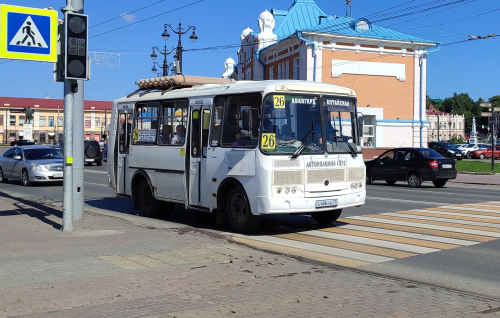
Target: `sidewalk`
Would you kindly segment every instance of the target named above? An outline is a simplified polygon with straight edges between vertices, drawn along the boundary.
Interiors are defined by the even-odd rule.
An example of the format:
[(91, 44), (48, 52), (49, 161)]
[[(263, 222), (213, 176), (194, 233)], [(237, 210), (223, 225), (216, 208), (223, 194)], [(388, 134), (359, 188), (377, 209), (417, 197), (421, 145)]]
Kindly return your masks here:
[[(146, 226), (134, 225), (125, 220), (86, 212), (85, 220), (75, 222), (75, 232), (59, 232), (62, 213), (58, 209), (3, 196), (0, 201), (0, 317), (154, 317), (424, 317), (483, 317), (500, 309), (500, 302), (424, 285), (367, 274), (348, 269), (327, 267), (255, 250), (197, 232), (193, 229), (153, 220)], [(154, 227), (154, 222), (168, 225), (163, 228)]]
[(479, 174), (467, 173), (459, 172), (456, 179), (450, 180), (449, 181), (449, 182), (458, 183), (468, 184), (485, 185), (496, 185), (500, 186), (500, 174), (491, 175), (487, 174)]

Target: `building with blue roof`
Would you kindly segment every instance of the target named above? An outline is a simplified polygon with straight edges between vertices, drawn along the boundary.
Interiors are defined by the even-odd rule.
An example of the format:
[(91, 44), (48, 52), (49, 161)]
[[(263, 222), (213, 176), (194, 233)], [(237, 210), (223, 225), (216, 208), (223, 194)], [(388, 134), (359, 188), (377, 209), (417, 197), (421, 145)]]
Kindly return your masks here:
[(294, 79), (329, 83), (354, 89), (358, 99), (358, 110), (363, 113), (365, 121), (364, 147), (380, 151), (389, 148), (405, 146), (426, 146), (428, 123), (425, 119), (425, 110), (426, 74), (427, 53), (439, 49), (439, 43), (417, 37), (377, 25), (375, 21), (364, 18), (340, 17), (326, 14), (313, 0), (294, 0), (289, 10), (272, 9), (262, 12), (258, 20), (259, 33), (247, 27), (240, 35), (241, 46), (237, 53), (238, 57), (233, 77), (242, 80)]

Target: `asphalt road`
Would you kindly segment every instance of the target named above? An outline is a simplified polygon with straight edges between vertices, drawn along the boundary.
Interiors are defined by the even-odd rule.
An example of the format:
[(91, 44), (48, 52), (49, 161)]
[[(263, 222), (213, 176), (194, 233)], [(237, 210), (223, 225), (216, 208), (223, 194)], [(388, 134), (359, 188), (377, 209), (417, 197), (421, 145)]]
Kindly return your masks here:
[[(495, 298), (500, 296), (500, 279), (497, 272), (500, 267), (500, 240), (496, 238), (470, 246), (459, 246), (455, 248), (443, 249), (430, 253), (423, 253), (409, 257), (404, 257), (382, 262), (370, 262), (356, 268), (376, 273), (408, 279), (423, 283), (484, 295)], [(430, 183), (424, 183), (420, 189), (411, 189), (404, 183), (389, 186), (381, 182), (377, 182), (367, 187), (367, 203), (362, 207), (345, 209), (342, 214), (343, 222), (349, 218), (392, 212), (434, 208), (454, 204), (472, 204), (480, 202), (500, 201), (500, 186), (473, 186), (449, 183), (443, 189), (437, 189)], [(132, 202), (125, 198), (117, 198), (107, 184), (106, 163), (101, 166), (85, 166), (85, 202), (91, 206), (128, 214), (140, 214), (132, 209)], [(250, 238), (267, 238), (273, 235), (294, 233), (322, 229), (308, 215), (280, 215), (278, 216), (264, 216), (260, 231)], [(0, 191), (14, 192), (20, 197), (41, 197), (62, 202), (62, 184), (44, 184), (26, 188), (20, 182), (11, 181), (6, 184), (0, 184)], [(184, 210), (182, 206), (178, 206), (175, 212), (169, 217), (168, 221), (184, 224), (190, 226), (224, 232), (229, 232), (228, 226), (216, 225), (212, 216), (200, 212)], [(340, 224), (336, 223), (325, 230), (338, 228)]]

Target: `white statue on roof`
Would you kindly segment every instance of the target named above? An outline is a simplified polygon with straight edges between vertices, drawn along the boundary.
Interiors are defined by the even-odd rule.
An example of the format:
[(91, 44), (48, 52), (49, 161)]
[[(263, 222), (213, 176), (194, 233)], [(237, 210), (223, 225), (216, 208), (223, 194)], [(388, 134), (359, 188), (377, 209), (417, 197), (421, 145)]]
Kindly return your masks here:
[(240, 38), (241, 41), (243, 41), (247, 36), (253, 32), (254, 32), (253, 30), (248, 27), (246, 29), (242, 31)]
[(231, 78), (234, 72), (235, 61), (230, 57), (224, 62), (225, 70), (225, 71), (222, 75), (223, 78)]
[(275, 25), (275, 20), (273, 15), (266, 9), (265, 11), (261, 13), (258, 19), (258, 26), (259, 24), (260, 33), (257, 37), (260, 43), (259, 45), (259, 49), (266, 47), (273, 44), (277, 42), (278, 36), (273, 33)]

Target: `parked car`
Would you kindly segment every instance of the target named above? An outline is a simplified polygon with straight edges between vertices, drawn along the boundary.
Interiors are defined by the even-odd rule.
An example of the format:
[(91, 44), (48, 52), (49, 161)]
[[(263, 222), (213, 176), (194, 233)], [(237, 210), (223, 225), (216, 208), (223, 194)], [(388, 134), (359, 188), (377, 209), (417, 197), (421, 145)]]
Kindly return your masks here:
[(465, 158), (471, 158), (470, 155), (471, 152), (480, 149), (485, 149), (489, 146), (486, 144), (469, 144), (467, 145), (461, 149)]
[[(491, 158), (492, 156), (492, 146), (490, 146), (485, 149), (480, 149), (473, 151), (469, 153), (471, 158), (478, 159)], [(497, 159), (500, 159), (500, 146), (495, 146), (495, 149), (493, 153), (493, 157)]]
[(103, 165), (102, 164), (103, 158), (103, 154), (101, 150), (100, 146), (98, 142), (94, 140), (85, 140), (84, 143), (85, 164), (91, 165), (95, 163), (99, 166)]
[(63, 181), (63, 158), (59, 152), (51, 146), (23, 146), (12, 148), (6, 151), (0, 158), (0, 182), (6, 182), (10, 179), (17, 179), (22, 181), (24, 186), (28, 186), (34, 182), (40, 182)]
[(463, 157), (463, 152), (459, 149), (455, 148), (451, 143), (447, 142), (432, 142), (428, 143), (428, 148), (432, 149), (439, 153), (440, 154), (445, 157), (451, 158), (455, 158), (459, 160), (462, 160), (464, 156)]
[(437, 188), (444, 187), (448, 180), (456, 178), (457, 172), (454, 159), (445, 158), (435, 151), (427, 148), (395, 148), (387, 151), (375, 159), (365, 162), (366, 170), (366, 183), (369, 184), (373, 181), (378, 180), (385, 180), (387, 184), (392, 185), (399, 181), (406, 181), (410, 187), (420, 187), (423, 181), (432, 181)]
[(31, 145), (35, 145), (35, 143), (33, 141), (21, 139), (22, 140), (16, 140), (11, 142), (10, 145), (12, 146), (16, 146)]

